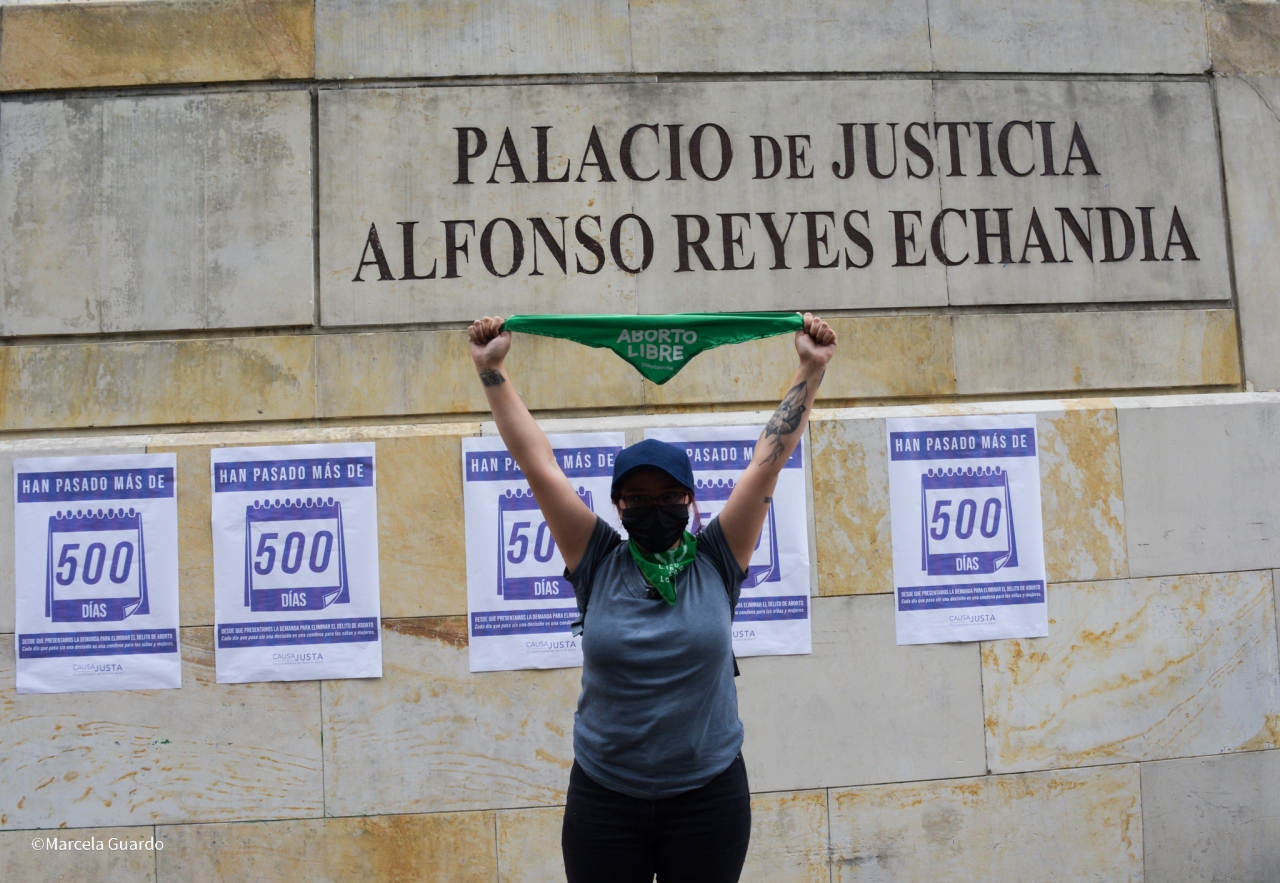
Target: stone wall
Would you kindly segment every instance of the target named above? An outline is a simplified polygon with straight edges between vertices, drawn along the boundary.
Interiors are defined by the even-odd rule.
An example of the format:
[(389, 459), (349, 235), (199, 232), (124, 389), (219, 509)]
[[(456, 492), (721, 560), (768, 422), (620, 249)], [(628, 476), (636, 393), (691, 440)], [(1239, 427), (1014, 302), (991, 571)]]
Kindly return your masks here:
[[(1272, 442), (1280, 411), (1278, 394), (1096, 399), (819, 411), (812, 427), (817, 582), (812, 656), (743, 659), (739, 687), (756, 820), (749, 880), (899, 879), (1083, 879), (1207, 880), (1224, 868), (1274, 868), (1274, 841), (1253, 832), (1274, 827), (1273, 777), (1280, 746), (1280, 673), (1272, 567), (1280, 566), (1272, 504), (1280, 490), (1280, 459)], [(557, 879), (559, 809), (572, 756), (570, 727), (579, 683), (577, 670), (468, 673), (459, 440), (493, 425), (443, 423), (378, 427), (166, 434), (2, 442), (0, 457), (115, 451), (173, 451), (178, 455), (184, 686), (180, 691), (16, 696), (12, 684), (12, 551), (0, 546), (0, 620), (4, 741), (0, 809), (5, 861), (25, 879), (67, 860), (41, 859), (26, 846), (33, 829), (144, 827), (166, 842), (164, 851), (118, 879), (346, 878), (355, 867), (424, 873), (430, 879)], [(333, 439), (373, 439), (377, 445), (385, 675), (377, 680), (216, 685), (213, 677), (212, 581), (207, 464), (212, 446)], [(894, 646), (884, 417), (1002, 410), (1036, 413), (1043, 492), (1051, 635), (1047, 639), (907, 647)], [(761, 419), (759, 414), (558, 419), (551, 429), (619, 428)], [(0, 523), (12, 519), (11, 487), (0, 488)]]
[[(751, 0), (498, 0), (486, 4), (389, 0), (157, 0), (153, 2), (3, 6), (0, 20), (0, 476), (16, 456), (172, 450), (178, 458), (184, 688), (174, 691), (17, 696), (13, 687), (12, 485), (0, 480), (0, 870), (4, 879), (401, 879), (533, 881), (561, 879), (558, 839), (578, 671), (468, 673), (460, 438), (491, 432), (461, 323), (478, 312), (822, 308), (842, 336), (811, 430), (816, 548), (812, 656), (744, 659), (739, 687), (755, 823), (746, 879), (776, 881), (968, 879), (1269, 880), (1280, 877), (1280, 657), (1273, 569), (1280, 568), (1280, 387), (1280, 171), (1280, 4), (1152, 0)], [(385, 677), (375, 680), (215, 685), (208, 466), (211, 447), (364, 438), (377, 443)], [(1051, 634), (1046, 639), (908, 647), (894, 645), (885, 417), (1033, 411), (1039, 432)], [(822, 179), (707, 182), (567, 182), (561, 191), (479, 185), (459, 198), (452, 148), (432, 125), (488, 130), (487, 170), (504, 127), (576, 133), (569, 163), (593, 124), (701, 123), (704, 109), (767, 122), (780, 143), (816, 120), (843, 124), (870, 107), (885, 121), (1028, 120), (989, 182), (952, 175), (945, 129), (925, 129), (931, 174), (835, 184), (826, 169), (839, 140), (811, 142)], [(707, 352), (663, 387), (644, 381), (611, 354), (532, 337), (518, 342), (510, 364), (522, 394), (550, 430), (751, 422), (783, 392), (794, 358), (785, 338)], [(698, 211), (714, 222), (707, 265), (681, 276), (670, 251), (639, 275), (614, 265), (602, 223), (600, 276), (544, 264), (541, 278), (480, 270), (479, 233), (488, 217), (661, 215)], [(864, 208), (877, 263), (861, 268), (856, 237), (839, 239), (845, 264), (819, 270), (832, 251), (773, 275), (767, 238), (753, 239), (759, 270), (730, 275), (734, 214), (820, 212)], [(1085, 260), (1063, 225), (1027, 263), (1030, 208), (1124, 206), (1137, 228), (1129, 261)], [(421, 233), (415, 275), (399, 235), (449, 218), (477, 220), (466, 276), (423, 281), (429, 261), (451, 258), (438, 233)], [(1013, 256), (955, 264), (983, 206), (1013, 205)], [(163, 851), (42, 855), (28, 845), (38, 830), (67, 837), (159, 836)], [(1073, 121), (1081, 122), (1102, 175), (1061, 177)], [(892, 212), (920, 211), (919, 236), (898, 266)], [(1165, 262), (1176, 205), (1197, 251)], [(371, 224), (380, 230), (393, 280), (359, 253)], [(753, 128), (726, 124), (749, 170)], [(928, 223), (948, 206), (969, 212), (944, 221), (937, 251)], [(619, 265), (644, 249), (629, 226)]]

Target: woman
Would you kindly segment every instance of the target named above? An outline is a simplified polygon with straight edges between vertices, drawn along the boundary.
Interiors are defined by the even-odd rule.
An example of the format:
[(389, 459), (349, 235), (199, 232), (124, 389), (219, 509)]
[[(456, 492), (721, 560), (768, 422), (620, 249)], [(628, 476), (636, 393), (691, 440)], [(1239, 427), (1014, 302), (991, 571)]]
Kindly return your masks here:
[(751, 832), (747, 776), (740, 752), (744, 732), (738, 717), (731, 635), (732, 614), (781, 469), (801, 439), (826, 365), (836, 349), (836, 335), (827, 323), (808, 314), (794, 341), (801, 361), (790, 388), (759, 439), (752, 458), (720, 514), (693, 536), (685, 530), (694, 501), (692, 468), (684, 450), (651, 439), (626, 449), (616, 458), (611, 497), (630, 538), (626, 541), (582, 502), (557, 463), (550, 444), (515, 391), (503, 363), (512, 342), (499, 317), (479, 319), (469, 328), (470, 350), (501, 436), (526, 478), (562, 556), (578, 602), (584, 654), (582, 689), (574, 726), (575, 762), (571, 771), (561, 846), (569, 883), (652, 883), (738, 881)]

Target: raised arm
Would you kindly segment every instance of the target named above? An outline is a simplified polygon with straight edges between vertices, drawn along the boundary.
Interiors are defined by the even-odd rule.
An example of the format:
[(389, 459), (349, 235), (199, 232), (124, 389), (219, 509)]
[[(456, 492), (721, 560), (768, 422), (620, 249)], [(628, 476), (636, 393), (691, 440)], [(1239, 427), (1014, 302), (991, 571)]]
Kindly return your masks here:
[(826, 321), (806, 313), (804, 317), (804, 330), (796, 333), (795, 344), (801, 362), (783, 400), (768, 422), (755, 448), (752, 460), (741, 476), (719, 516), (721, 528), (740, 566), (745, 570), (749, 563), (764, 523), (780, 471), (801, 439), (828, 362), (835, 352), (837, 335)]
[(503, 364), (511, 343), (511, 332), (500, 332), (503, 320), (499, 317), (486, 317), (474, 322), (468, 330), (471, 353), (501, 437), (524, 474), (568, 569), (575, 570), (585, 551), (596, 522), (596, 516), (581, 500), (556, 461), (551, 444), (517, 393)]

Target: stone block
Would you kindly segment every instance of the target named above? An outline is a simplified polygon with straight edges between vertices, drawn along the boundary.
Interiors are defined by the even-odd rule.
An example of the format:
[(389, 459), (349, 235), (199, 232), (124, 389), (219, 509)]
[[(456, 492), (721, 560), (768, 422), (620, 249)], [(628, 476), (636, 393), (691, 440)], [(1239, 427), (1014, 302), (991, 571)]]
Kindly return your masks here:
[(987, 762), (995, 773), (1096, 765), (1270, 748), (1280, 746), (1280, 680), (1271, 572), (1249, 572), (1051, 585), (1048, 593), (1049, 637), (989, 642), (982, 646), (983, 693), (986, 710)]
[(23, 430), (68, 427), (134, 426), (305, 419), (315, 417), (314, 338), (307, 335), (246, 338), (18, 346), (0, 348), (0, 430)]
[(151, 445), (223, 447), (232, 447), (373, 441), (390, 438), (432, 435), (473, 435), (478, 433), (481, 425), (477, 422), (433, 422), (418, 424), (334, 424), (300, 427), (278, 428), (258, 428), (164, 433), (149, 436)]
[(311, 78), (314, 66), (314, 20), (311, 0), (202, 0), (198, 2), (144, 2), (42, 6), (8, 6), (3, 12), (3, 34), (0, 40), (0, 91), (70, 89), (159, 84)]
[(1211, 64), (1215, 72), (1239, 76), (1273, 76), (1280, 73), (1280, 8), (1270, 2), (1235, 2), (1219, 0), (1211, 0), (1205, 4)]
[[(378, 416), (488, 412), (488, 404), (467, 349), (467, 337), (464, 331), (410, 331), (316, 336), (319, 411), (322, 417)], [(641, 375), (610, 351), (588, 348), (569, 342), (522, 334), (513, 344), (507, 363), (514, 384), (531, 410), (641, 406), (642, 400)]]
[(1143, 790), (1137, 765), (1121, 765), (1089, 770), (1060, 770), (1032, 774), (871, 786), (830, 792), (833, 883), (868, 880), (1034, 880), (1050, 883), (1075, 883), (1084, 879), (1136, 883), (1143, 881)]
[(929, 8), (930, 40), (935, 71), (1082, 73), (1200, 73), (1208, 68), (1204, 13), (1197, 0), (1013, 0), (931, 0)]
[(8, 336), (298, 325), (313, 323), (312, 291), (310, 101), (305, 91), (6, 100), (0, 113), (0, 235), (4, 309), (0, 314), (0, 334)]
[(0, 776), (7, 785), (0, 794), (0, 827), (11, 829), (103, 826), (135, 823), (160, 824), (290, 817), (318, 817), (324, 812), (318, 682), (215, 684), (213, 629), (182, 629), (183, 689), (177, 690), (17, 695), (14, 690), (13, 636), (0, 636), (0, 701), (4, 709), (4, 752), (0, 756)]
[(468, 608), (462, 495), (461, 435), (428, 434), (379, 439), (376, 443), (378, 474), (378, 542), (382, 617), (387, 618), (465, 616)]
[[(826, 791), (814, 791), (753, 794), (751, 843), (741, 877), (745, 883), (828, 883)], [(497, 813), (498, 883), (560, 883), (565, 879), (560, 840), (564, 808), (557, 806), (518, 810), (505, 810)]]
[[(988, 131), (956, 129), (960, 166), (953, 169), (948, 129), (935, 137), (942, 205), (964, 213), (943, 219), (939, 232), (949, 260), (964, 262), (948, 269), (948, 298), (952, 305), (988, 304), (1230, 300), (1231, 295), (1217, 142), (1210, 84), (1202, 82), (1147, 82), (971, 80), (941, 80), (934, 83), (936, 120), (992, 121)], [(1042, 10), (1056, 9), (1061, 3), (1026, 3)], [(1174, 4), (1200, 12), (1197, 4), (1175, 0)], [(1066, 41), (1072, 46), (1085, 41), (1077, 33)], [(1006, 215), (985, 207), (1011, 207)], [(927, 238), (932, 228), (921, 227), (916, 233)], [(990, 236), (982, 242), (980, 221)], [(1108, 19), (1108, 32), (1121, 33)], [(1080, 234), (1069, 228), (1068, 213)]]
[(1240, 382), (1239, 354), (1233, 310), (1147, 310), (1090, 312), (977, 314), (953, 316), (957, 392), (964, 394), (1000, 394), (1026, 392), (1107, 390), (1180, 387), (1235, 386)]
[(887, 438), (883, 419), (850, 420), (816, 420), (811, 423), (810, 435), (813, 461), (814, 513), (819, 595), (890, 593), (894, 592), (887, 462)]
[(721, 0), (632, 0), (630, 7), (632, 55), (636, 73), (693, 72), (927, 71), (931, 68), (927, 2), (878, 3), (871, 0), (786, 0), (774, 3)]
[[(393, 812), (439, 812), (500, 807), (543, 806), (563, 802), (572, 760), (571, 727), (580, 685), (580, 669), (469, 673), (465, 617), (383, 621), (384, 675), (379, 679), (324, 682), (325, 809), (331, 816)], [(394, 761), (384, 763), (385, 745), (396, 745)]]
[[(153, 827), (132, 827), (39, 831), (0, 831), (0, 876), (9, 881), (67, 881), (78, 880), (109, 881), (113, 883), (154, 883), (156, 879), (156, 851), (152, 849), (125, 850), (105, 848), (113, 839), (128, 843), (146, 841), (154, 836)], [(42, 841), (53, 840), (84, 844), (88, 841), (102, 842), (103, 847), (57, 848), (54, 854), (32, 848), (31, 843), (37, 835)]]
[(318, 0), (316, 7), (316, 76), (322, 79), (432, 77), (625, 72), (632, 68), (627, 0), (535, 0), (505, 0), (480, 5), (462, 0), (422, 3), (405, 0)]
[(1280, 780), (1280, 751), (1262, 751), (1215, 757), (1201, 757), (1142, 764), (1143, 840), (1147, 883), (1214, 883), (1227, 880), (1260, 881), (1280, 879), (1280, 796), (1273, 784)]
[[(1234, 261), (1245, 378), (1258, 390), (1280, 389), (1280, 291), (1275, 282), (1280, 276), (1280, 258), (1272, 247), (1280, 233), (1280, 175), (1271, 159), (1280, 147), (1280, 122), (1275, 111), (1280, 105), (1280, 80), (1275, 77), (1215, 78), (1222, 138), (1222, 149)], [(1250, 3), (1223, 7), (1209, 6), (1211, 17), (1215, 10), (1246, 10), (1248, 15), (1269, 15), (1280, 24), (1280, 6)]]
[(947, 644), (899, 647), (894, 644), (893, 598), (883, 596), (812, 599), (812, 655), (740, 659), (739, 706), (746, 733), (743, 751), (753, 791), (826, 788), (900, 780), (979, 775), (987, 770), (982, 741), (982, 702), (977, 644)]
[(1062, 411), (1037, 413), (1037, 421), (1046, 576), (1050, 582), (1068, 582), (1128, 577), (1128, 570), (1118, 425), (1115, 410), (1101, 401), (1082, 400)]
[[(951, 395), (956, 390), (951, 354), (951, 320), (944, 316), (894, 316), (859, 318), (833, 318), (829, 320), (839, 336), (839, 355), (830, 365), (820, 391), (820, 399), (836, 399)], [(798, 364), (792, 334), (716, 349), (699, 355), (673, 379), (662, 385), (645, 382), (645, 405), (673, 405), (778, 402), (786, 392)]]
[[(104, 281), (100, 226), (104, 161), (103, 149), (104, 109), (101, 99), (27, 103), (0, 101), (0, 276), (4, 308), (0, 313), (0, 335), (101, 332), (101, 290)], [(181, 158), (169, 157), (171, 165)]]
[(1231, 396), (1117, 400), (1130, 574), (1135, 576), (1253, 570), (1280, 566), (1280, 523), (1274, 503), (1280, 493), (1280, 460), (1275, 455), (1276, 426), (1280, 426), (1280, 396), (1240, 394)]
[(146, 452), (147, 437), (143, 436), (119, 436), (108, 438), (80, 439), (40, 439), (0, 441), (0, 634), (13, 634), (15, 630), (16, 601), (15, 597), (14, 544), (14, 484), (12, 460), (33, 457), (85, 456), (104, 454), (138, 454)]
[(564, 813), (563, 805), (519, 810), (506, 810), (496, 813), (497, 825), (498, 883), (561, 883), (566, 879), (560, 840)]
[(204, 824), (158, 827), (158, 834), (165, 842), (165, 850), (156, 854), (159, 879), (201, 883), (231, 880), (249, 880), (276, 883), (303, 879), (317, 883), (343, 883), (353, 880), (440, 883), (493, 883), (495, 865), (494, 812), (475, 812), (290, 820), (228, 824)]
[(753, 794), (751, 801), (752, 820), (751, 841), (741, 879), (747, 883), (829, 883), (828, 793), (824, 790), (810, 791)]

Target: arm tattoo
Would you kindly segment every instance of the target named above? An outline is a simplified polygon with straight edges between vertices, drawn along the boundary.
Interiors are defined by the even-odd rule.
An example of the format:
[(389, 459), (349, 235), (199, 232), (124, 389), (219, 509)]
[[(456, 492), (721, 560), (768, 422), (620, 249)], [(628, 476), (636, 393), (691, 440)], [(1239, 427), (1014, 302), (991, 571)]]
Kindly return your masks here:
[(507, 380), (499, 371), (492, 369), (486, 369), (479, 375), (484, 387), (496, 387), (501, 385)]
[(790, 389), (765, 427), (763, 438), (772, 446), (762, 465), (768, 465), (780, 459), (785, 452), (786, 445), (784, 438), (794, 432), (800, 425), (805, 409), (804, 403), (807, 397), (807, 381), (801, 381)]
[(765, 496), (763, 499), (763, 503), (766, 505), (770, 505), (773, 500), (773, 496)]

